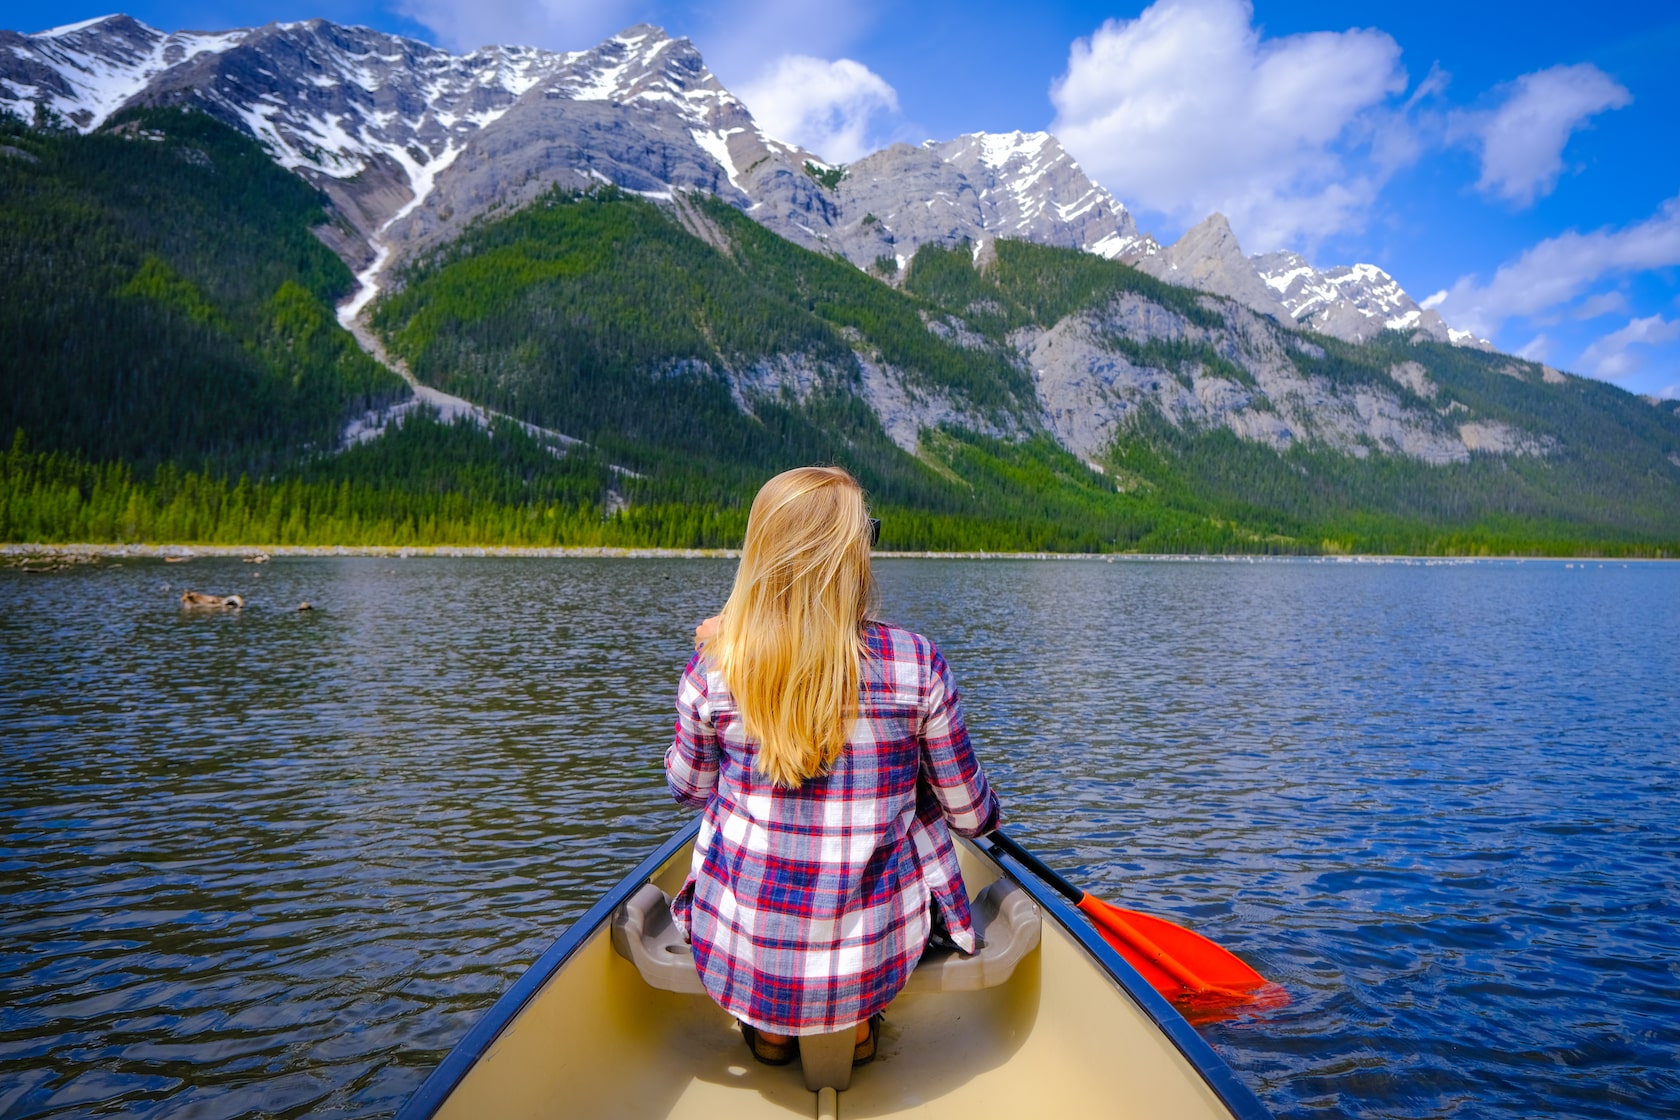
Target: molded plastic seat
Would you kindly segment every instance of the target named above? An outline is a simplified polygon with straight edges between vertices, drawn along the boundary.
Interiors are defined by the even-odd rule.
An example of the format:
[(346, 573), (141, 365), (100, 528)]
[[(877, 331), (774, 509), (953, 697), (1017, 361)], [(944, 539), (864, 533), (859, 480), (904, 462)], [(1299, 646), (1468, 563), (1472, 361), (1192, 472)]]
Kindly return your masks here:
[[(929, 950), (906, 982), (905, 992), (969, 991), (1001, 985), (1009, 979), (1019, 962), (1040, 943), (1041, 917), (1038, 906), (1012, 880), (998, 879), (979, 892), (970, 905), (979, 950), (972, 956), (949, 950)], [(689, 947), (671, 919), (668, 897), (655, 884), (647, 883), (615, 913), (610, 930), (613, 945), (618, 954), (635, 964), (647, 984), (657, 989), (682, 993), (705, 994)], [(814, 1092), (826, 1087), (843, 1090), (849, 1086), (855, 1027), (848, 1027), (831, 1034), (800, 1037), (800, 1054), (807, 1088)]]

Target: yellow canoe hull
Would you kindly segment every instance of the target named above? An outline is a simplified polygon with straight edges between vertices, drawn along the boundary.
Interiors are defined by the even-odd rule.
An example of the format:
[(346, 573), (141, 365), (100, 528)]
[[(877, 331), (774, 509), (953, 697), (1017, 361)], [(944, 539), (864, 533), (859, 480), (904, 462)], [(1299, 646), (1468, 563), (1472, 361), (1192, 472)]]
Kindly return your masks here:
[(1001, 986), (977, 991), (903, 992), (888, 1010), (875, 1063), (859, 1069), (838, 1099), (806, 1090), (797, 1063), (773, 1068), (753, 1061), (732, 1019), (707, 997), (656, 990), (613, 947), (607, 926), (617, 898), (650, 879), (671, 895), (680, 889), (690, 863), (689, 827), (580, 922), (487, 1016), (405, 1107), (399, 1120), (511, 1120), (570, 1117), (783, 1119), (820, 1116), (965, 1119), (995, 1116), (1096, 1116), (1173, 1118), (1259, 1118), (1269, 1114), (1186, 1023), (1097, 937), (1079, 914), (1001, 855), (966, 842), (959, 845), (965, 881), (973, 895), (1006, 870), (1031, 893), (1043, 916), (1041, 940)]

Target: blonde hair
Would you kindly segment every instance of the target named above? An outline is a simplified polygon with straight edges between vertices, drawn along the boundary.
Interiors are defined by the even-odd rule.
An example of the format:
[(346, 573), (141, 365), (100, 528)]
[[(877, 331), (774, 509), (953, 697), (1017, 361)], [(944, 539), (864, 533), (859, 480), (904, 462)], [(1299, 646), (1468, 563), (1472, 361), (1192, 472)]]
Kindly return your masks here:
[(840, 468), (805, 467), (779, 474), (763, 485), (752, 505), (736, 578), (708, 651), (735, 699), (748, 737), (760, 744), (755, 768), (770, 781), (790, 789), (830, 770), (844, 750), (858, 713), (858, 693), (863, 647), (861, 627), (875, 592), (870, 566), (870, 525), (862, 488)]

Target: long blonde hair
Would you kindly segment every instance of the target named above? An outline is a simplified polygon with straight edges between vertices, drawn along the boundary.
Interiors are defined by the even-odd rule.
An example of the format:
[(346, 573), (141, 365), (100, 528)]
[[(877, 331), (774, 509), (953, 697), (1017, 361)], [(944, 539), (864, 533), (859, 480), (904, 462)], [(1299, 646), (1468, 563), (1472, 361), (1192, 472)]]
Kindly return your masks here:
[(862, 490), (852, 476), (840, 468), (804, 467), (776, 475), (761, 488), (752, 505), (736, 578), (708, 652), (733, 694), (748, 736), (760, 745), (755, 768), (772, 782), (790, 789), (830, 770), (843, 752), (858, 713), (858, 693), (863, 647), (861, 625), (873, 600), (874, 584), (870, 568), (870, 523)]

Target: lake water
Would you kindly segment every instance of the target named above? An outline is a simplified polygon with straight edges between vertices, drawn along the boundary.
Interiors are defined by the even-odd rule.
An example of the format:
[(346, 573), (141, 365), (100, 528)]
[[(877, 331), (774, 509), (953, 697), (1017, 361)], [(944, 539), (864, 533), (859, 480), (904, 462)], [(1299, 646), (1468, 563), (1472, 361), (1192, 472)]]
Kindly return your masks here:
[[(1288, 1008), (1203, 1028), (1206, 1036), (1273, 1110), (1287, 1117), (1674, 1117), (1680, 1100), (1680, 564), (880, 560), (885, 616), (934, 636), (956, 669), (975, 739), (1021, 840), (1098, 896), (1183, 921), (1246, 957), (1293, 996)], [(582, 910), (685, 819), (663, 791), (660, 763), (692, 624), (723, 601), (734, 565), (722, 560), (277, 558), (266, 566), (203, 557), (182, 565), (127, 558), (46, 575), (0, 569), (0, 1117), (389, 1115), (486, 1007)], [(245, 595), (240, 615), (183, 612), (183, 589)]]

